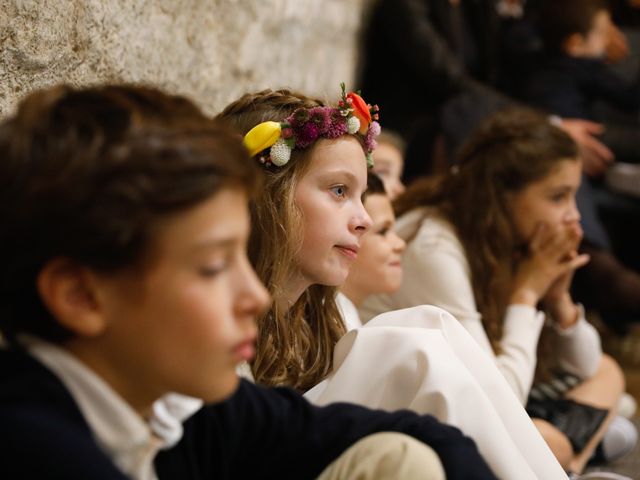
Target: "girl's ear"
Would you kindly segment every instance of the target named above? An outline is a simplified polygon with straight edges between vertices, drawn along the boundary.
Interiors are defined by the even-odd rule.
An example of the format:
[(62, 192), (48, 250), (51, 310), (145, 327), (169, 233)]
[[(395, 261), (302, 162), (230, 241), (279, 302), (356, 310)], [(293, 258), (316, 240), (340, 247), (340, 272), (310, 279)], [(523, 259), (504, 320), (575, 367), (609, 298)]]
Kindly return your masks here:
[(579, 57), (583, 56), (584, 52), (585, 39), (584, 36), (578, 33), (574, 33), (569, 36), (563, 43), (563, 48), (564, 52), (570, 56), (575, 57)]
[(105, 329), (107, 323), (100, 306), (97, 293), (98, 286), (94, 274), (86, 267), (66, 258), (56, 258), (46, 263), (38, 275), (36, 282), (37, 289), (44, 304), (56, 321), (69, 330), (82, 337), (94, 337), (100, 335)]

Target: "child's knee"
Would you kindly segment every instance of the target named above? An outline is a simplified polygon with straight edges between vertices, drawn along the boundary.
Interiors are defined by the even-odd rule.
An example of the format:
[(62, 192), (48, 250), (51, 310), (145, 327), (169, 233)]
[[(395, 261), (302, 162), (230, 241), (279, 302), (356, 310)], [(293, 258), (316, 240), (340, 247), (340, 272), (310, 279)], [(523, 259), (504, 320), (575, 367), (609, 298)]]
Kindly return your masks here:
[(533, 419), (534, 424), (560, 464), (565, 470), (569, 467), (574, 455), (574, 452), (568, 437), (550, 423), (540, 419)]
[(375, 479), (389, 480), (398, 478), (409, 479), (444, 480), (445, 476), (442, 465), (437, 455), (430, 447), (407, 435), (397, 433), (385, 432), (368, 436), (354, 444), (325, 470), (318, 480), (329, 480), (341, 478), (352, 478), (360, 480)]
[(617, 361), (607, 354), (603, 354), (599, 367), (598, 372), (600, 374), (607, 379), (608, 386), (611, 390), (615, 390), (621, 393), (625, 390), (625, 383), (624, 374), (620, 366)]

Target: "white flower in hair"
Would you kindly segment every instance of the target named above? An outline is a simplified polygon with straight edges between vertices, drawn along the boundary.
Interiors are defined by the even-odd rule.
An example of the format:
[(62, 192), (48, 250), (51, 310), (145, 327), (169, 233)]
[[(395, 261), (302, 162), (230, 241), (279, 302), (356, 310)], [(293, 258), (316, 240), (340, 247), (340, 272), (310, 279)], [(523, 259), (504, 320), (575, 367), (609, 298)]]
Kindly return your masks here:
[(290, 159), (291, 153), (291, 149), (284, 139), (280, 138), (271, 146), (270, 153), (271, 162), (275, 165), (279, 167), (284, 165), (288, 163)]
[(350, 116), (347, 121), (347, 125), (348, 133), (350, 134), (354, 134), (359, 131), (360, 127), (360, 122), (358, 118), (354, 116)]

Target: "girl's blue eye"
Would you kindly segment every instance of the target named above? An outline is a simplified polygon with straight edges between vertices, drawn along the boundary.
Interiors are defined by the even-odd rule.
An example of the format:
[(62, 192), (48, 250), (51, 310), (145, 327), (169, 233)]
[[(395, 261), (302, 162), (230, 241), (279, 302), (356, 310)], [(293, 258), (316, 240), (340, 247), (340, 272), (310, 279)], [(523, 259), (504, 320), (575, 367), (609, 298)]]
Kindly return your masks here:
[(331, 188), (331, 190), (336, 196), (340, 197), (344, 197), (346, 193), (346, 187), (343, 185), (339, 185)]

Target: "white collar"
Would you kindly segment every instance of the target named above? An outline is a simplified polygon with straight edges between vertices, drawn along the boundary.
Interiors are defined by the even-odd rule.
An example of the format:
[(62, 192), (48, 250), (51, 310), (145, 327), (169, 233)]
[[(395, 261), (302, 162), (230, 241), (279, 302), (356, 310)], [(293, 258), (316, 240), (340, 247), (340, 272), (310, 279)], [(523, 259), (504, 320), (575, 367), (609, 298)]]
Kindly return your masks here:
[(336, 296), (336, 303), (344, 322), (347, 331), (349, 331), (362, 327), (363, 325), (357, 309), (355, 305), (347, 296), (340, 292), (338, 292)]
[(182, 436), (182, 421), (199, 409), (203, 402), (199, 400), (175, 394), (169, 394), (155, 402), (151, 419), (148, 423), (117, 393), (100, 377), (83, 363), (67, 351), (53, 344), (31, 336), (25, 335), (20, 337), (20, 342), (27, 348), (28, 352), (55, 373), (72, 395), (89, 426), (97, 443), (109, 458), (126, 474), (135, 480), (156, 480), (153, 461), (159, 449), (172, 447)]

